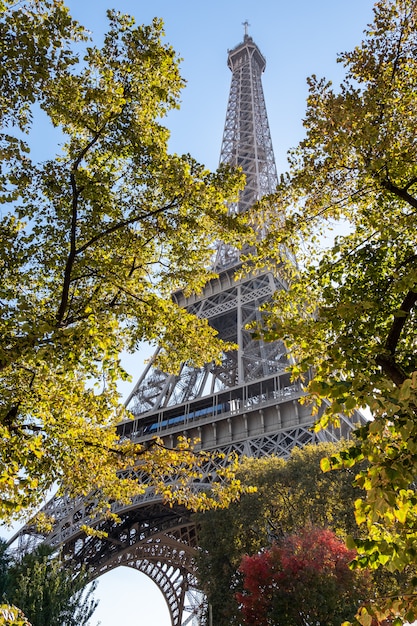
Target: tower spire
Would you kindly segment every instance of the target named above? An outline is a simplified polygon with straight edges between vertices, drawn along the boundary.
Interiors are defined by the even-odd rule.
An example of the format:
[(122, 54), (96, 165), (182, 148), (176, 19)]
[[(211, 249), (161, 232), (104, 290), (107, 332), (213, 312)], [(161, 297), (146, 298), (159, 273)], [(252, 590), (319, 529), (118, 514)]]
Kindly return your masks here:
[(246, 20), (244, 41), (228, 52), (228, 65), (232, 73), (232, 77), (220, 156), (220, 162), (236, 167), (241, 167), (246, 177), (246, 186), (240, 196), (239, 201), (231, 210), (241, 213), (246, 211), (263, 196), (275, 192), (277, 184), (277, 174), (261, 78), (266, 66), (266, 61), (258, 47), (247, 33), (248, 23)]
[(242, 24), (244, 27), (244, 37), (245, 41), (248, 36), (248, 28), (250, 25), (248, 21), (249, 20), (245, 20)]

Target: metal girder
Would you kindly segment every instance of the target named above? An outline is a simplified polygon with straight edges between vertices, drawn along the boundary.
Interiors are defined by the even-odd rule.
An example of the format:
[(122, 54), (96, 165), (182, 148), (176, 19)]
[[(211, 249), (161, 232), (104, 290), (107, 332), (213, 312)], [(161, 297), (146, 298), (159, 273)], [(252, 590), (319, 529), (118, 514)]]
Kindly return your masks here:
[(91, 580), (119, 566), (127, 566), (142, 572), (152, 579), (162, 592), (169, 610), (172, 626), (182, 626), (186, 624), (199, 625), (203, 600), (202, 594), (197, 593), (194, 562), (197, 548), (196, 529), (188, 511), (182, 507), (165, 507), (159, 497), (158, 501), (128, 509), (121, 513), (121, 523), (107, 521), (99, 523), (95, 529), (103, 532), (98, 536), (87, 536), (80, 532), (64, 543), (63, 557), (75, 566), (82, 563), (88, 567)]
[[(202, 368), (192, 368), (184, 364), (178, 376), (168, 375), (149, 365), (138, 382), (128, 399), (127, 406), (134, 415), (140, 415), (147, 411), (188, 402), (206, 395), (284, 370), (288, 364), (285, 347), (282, 342), (267, 343), (254, 339), (251, 331), (247, 329), (249, 323), (260, 320), (261, 315), (260, 308), (263, 303), (270, 301), (275, 291), (283, 287), (283, 282), (270, 271), (247, 277), (230, 285), (229, 280), (221, 280), (224, 272), (228, 279), (229, 271), (221, 272), (220, 277), (208, 285), (198, 299), (191, 297), (190, 302), (176, 294), (183, 306), (189, 311), (208, 320), (217, 331), (220, 339), (238, 344), (239, 350), (225, 353), (221, 364), (208, 363)], [(221, 288), (224, 284), (228, 285), (226, 289)]]

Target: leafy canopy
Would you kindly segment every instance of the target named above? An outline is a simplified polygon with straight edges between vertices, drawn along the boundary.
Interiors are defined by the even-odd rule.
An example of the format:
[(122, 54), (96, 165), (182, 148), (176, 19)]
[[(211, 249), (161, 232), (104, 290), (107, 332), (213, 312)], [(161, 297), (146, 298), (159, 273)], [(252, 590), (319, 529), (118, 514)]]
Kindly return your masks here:
[[(95, 583), (86, 588), (89, 581), (87, 573), (83, 570), (74, 573), (70, 568), (65, 568), (63, 563), (50, 547), (41, 545), (32, 552), (26, 554), (22, 557), (12, 557), (6, 552), (7, 544), (3, 542), (0, 545), (0, 565), (2, 572), (0, 580), (1, 597), (11, 604), (4, 610), (13, 615), (13, 606), (17, 605), (27, 618), (31, 626), (88, 626), (98, 603), (94, 598)], [(15, 626), (19, 626), (16, 620)]]
[[(162, 346), (160, 366), (174, 372), (182, 361), (197, 364), (220, 357), (223, 346), (207, 323), (188, 314), (174, 304), (169, 294), (176, 289), (198, 291), (212, 275), (210, 268), (214, 244), (219, 238), (238, 247), (248, 232), (242, 217), (227, 215), (226, 201), (234, 200), (243, 181), (240, 174), (221, 169), (211, 173), (191, 157), (167, 153), (168, 132), (161, 121), (170, 109), (177, 108), (183, 84), (175, 51), (163, 41), (163, 25), (158, 18), (149, 26), (137, 26), (132, 18), (109, 11), (109, 28), (101, 48), (88, 41), (87, 31), (72, 19), (62, 0), (34, 0), (16, 4), (8, 0), (1, 3), (0, 38), (2, 47), (0, 115), (1, 126), (0, 225), (0, 318), (0, 517), (6, 520), (36, 505), (55, 482), (72, 494), (85, 495), (93, 488), (101, 491), (104, 501), (126, 499), (144, 489), (134, 478), (118, 479), (117, 472), (135, 464), (139, 457), (151, 483), (159, 485), (163, 476), (174, 470), (179, 457), (167, 450), (152, 463), (152, 453), (130, 443), (119, 447), (114, 426), (124, 416), (115, 382), (128, 376), (119, 363), (122, 350), (134, 351), (143, 340)], [(63, 145), (56, 156), (52, 149), (40, 163), (31, 158), (31, 129), (40, 117), (56, 128)], [(191, 466), (195, 456), (186, 442), (181, 448)]]
[[(210, 511), (197, 515), (201, 551), (198, 558), (198, 570), (199, 584), (207, 596), (212, 608), (213, 622), (220, 626), (240, 625), (242, 619), (236, 599), (236, 593), (242, 591), (242, 579), (239, 568), (244, 555), (253, 555), (270, 548), (272, 541), (278, 541), (285, 536), (296, 534), (307, 525), (314, 527), (329, 528), (342, 538), (357, 532), (353, 511), (353, 502), (360, 496), (361, 490), (352, 486), (354, 475), (351, 469), (335, 472), (323, 473), (320, 468), (320, 459), (336, 454), (341, 445), (327, 444), (307, 445), (301, 449), (294, 448), (288, 460), (273, 456), (260, 459), (245, 459), (238, 474), (244, 486), (256, 486), (256, 492), (244, 494), (238, 502), (233, 503), (225, 510)], [(374, 580), (375, 588), (382, 586)], [(384, 581), (383, 593), (388, 589)], [(399, 588), (394, 585), (388, 590)]]
[[(339, 465), (351, 466), (365, 458), (370, 464), (358, 474), (357, 483), (366, 490), (366, 498), (359, 498), (355, 505), (358, 524), (366, 528), (367, 538), (357, 542), (361, 565), (400, 570), (415, 562), (417, 546), (417, 500), (414, 487), (417, 470), (417, 353), (416, 336), (417, 268), (416, 210), (417, 206), (417, 145), (415, 139), (417, 116), (417, 3), (413, 0), (380, 0), (375, 5), (373, 22), (365, 32), (363, 42), (355, 50), (341, 54), (338, 59), (346, 67), (346, 79), (337, 89), (325, 79), (310, 77), (305, 125), (306, 137), (290, 155), (290, 172), (279, 188), (274, 202), (288, 211), (284, 227), (269, 234), (269, 248), (287, 244), (298, 258), (298, 269), (287, 264), (284, 269), (290, 290), (278, 294), (264, 333), (267, 338), (284, 337), (297, 362), (293, 370), (295, 377), (313, 366), (316, 376), (308, 387), (312, 397), (327, 406), (320, 425), (336, 419), (341, 410), (349, 415), (355, 407), (370, 407), (374, 420), (359, 430), (357, 446), (325, 463), (323, 468)], [(337, 235), (324, 244), (318, 239), (334, 228)], [(397, 610), (403, 617), (407, 612), (406, 603)], [(414, 621), (416, 607), (407, 619)]]

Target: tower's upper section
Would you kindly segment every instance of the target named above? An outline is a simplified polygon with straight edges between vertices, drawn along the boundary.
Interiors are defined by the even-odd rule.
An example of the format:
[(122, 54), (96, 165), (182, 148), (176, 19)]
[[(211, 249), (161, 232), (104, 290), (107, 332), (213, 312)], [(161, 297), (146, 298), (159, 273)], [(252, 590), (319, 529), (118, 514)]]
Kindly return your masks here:
[(266, 66), (266, 62), (258, 47), (251, 38), (245, 31), (244, 41), (228, 52), (228, 66), (232, 72), (232, 78), (221, 151), (220, 162), (241, 167), (246, 177), (246, 187), (240, 196), (239, 203), (230, 209), (240, 213), (247, 210), (264, 195), (275, 192), (277, 184), (277, 176), (274, 156), (261, 80), (261, 76)]
[(258, 65), (260, 75), (265, 69), (266, 65), (266, 61), (257, 46), (249, 35), (245, 34), (243, 42), (230, 51), (228, 53), (228, 66), (232, 72), (236, 71), (239, 67), (252, 61)]

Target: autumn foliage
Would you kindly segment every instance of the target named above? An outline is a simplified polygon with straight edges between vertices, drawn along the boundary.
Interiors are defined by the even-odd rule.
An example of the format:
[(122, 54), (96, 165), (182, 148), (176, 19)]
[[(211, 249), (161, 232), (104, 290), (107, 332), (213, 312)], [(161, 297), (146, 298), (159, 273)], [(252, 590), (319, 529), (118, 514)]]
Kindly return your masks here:
[[(337, 422), (340, 413), (351, 414), (355, 408), (370, 408), (374, 419), (356, 431), (357, 444), (322, 464), (325, 471), (339, 467), (357, 468), (356, 484), (366, 493), (355, 501), (356, 520), (361, 528), (360, 537), (355, 539), (359, 566), (407, 574), (415, 567), (417, 550), (417, 503), (415, 481), (417, 470), (417, 236), (416, 223), (417, 195), (417, 143), (415, 137), (417, 118), (417, 0), (380, 0), (375, 3), (373, 21), (365, 30), (362, 42), (351, 51), (337, 55), (346, 72), (342, 84), (335, 86), (326, 78), (310, 77), (306, 112), (304, 119), (305, 137), (291, 153), (289, 177), (283, 176), (275, 198), (267, 201), (276, 212), (277, 202), (286, 221), (265, 241), (265, 256), (285, 244), (290, 245), (299, 265), (288, 263), (285, 269), (288, 291), (281, 290), (276, 297), (263, 339), (283, 338), (294, 359), (293, 377), (311, 369), (316, 373), (308, 388), (316, 404), (323, 403), (318, 427)], [(416, 580), (412, 580), (402, 599), (390, 594), (379, 600), (379, 611), (408, 623), (417, 620)], [(334, 231), (334, 240), (317, 246), (318, 237)], [(370, 614), (360, 622), (370, 626)]]
[(244, 591), (236, 596), (241, 608), (245, 626), (270, 626), (276, 624), (300, 626), (307, 624), (322, 624), (339, 626), (344, 620), (353, 618), (357, 610), (359, 602), (365, 597), (369, 581), (366, 571), (349, 570), (349, 563), (355, 555), (354, 551), (348, 549), (340, 539), (330, 530), (307, 527), (301, 533), (289, 535), (269, 549), (252, 556), (243, 556), (240, 568), (243, 578)]
[[(115, 425), (129, 417), (121, 403), (117, 383), (129, 378), (120, 361), (125, 351), (134, 353), (143, 340), (161, 347), (159, 365), (164, 371), (177, 372), (183, 361), (197, 366), (220, 358), (225, 347), (209, 324), (175, 305), (170, 294), (179, 288), (198, 292), (212, 276), (210, 262), (217, 239), (238, 246), (247, 229), (239, 216), (228, 216), (227, 203), (235, 198), (244, 181), (239, 173), (222, 168), (212, 173), (188, 155), (171, 155), (168, 149), (169, 132), (161, 122), (169, 111), (178, 107), (183, 82), (179, 70), (179, 60), (172, 47), (164, 43), (163, 21), (155, 19), (150, 26), (136, 25), (133, 18), (109, 10), (108, 27), (102, 47), (94, 45), (87, 30), (72, 19), (63, 0), (0, 1), (0, 40), (3, 44), (0, 71), (0, 207), (0, 519), (7, 520), (30, 515), (57, 484), (72, 497), (100, 492), (99, 510), (106, 512), (113, 502), (126, 502), (149, 486), (164, 486), (163, 498), (168, 498), (166, 477), (183, 473), (183, 458), (192, 469), (199, 460), (187, 443), (171, 453), (155, 445), (150, 449), (126, 442), (121, 447)], [(31, 132), (40, 118), (53, 139), (44, 142), (40, 156)], [(139, 463), (145, 483), (128, 472)]]

